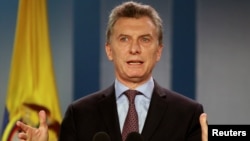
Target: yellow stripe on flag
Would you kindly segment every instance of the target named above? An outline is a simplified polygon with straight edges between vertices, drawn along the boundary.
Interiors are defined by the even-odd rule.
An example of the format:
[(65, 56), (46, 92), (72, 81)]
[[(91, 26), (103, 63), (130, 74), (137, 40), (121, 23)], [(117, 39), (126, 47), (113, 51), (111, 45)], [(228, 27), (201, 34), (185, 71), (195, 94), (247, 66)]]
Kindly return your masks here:
[(56, 141), (62, 118), (59, 106), (57, 91), (53, 68), (50, 45), (47, 15), (46, 0), (19, 0), (18, 18), (17, 20), (15, 40), (9, 81), (6, 106), (9, 117), (9, 122), (6, 127), (3, 134), (2, 141), (12, 140), (16, 134), (15, 125), (16, 120), (21, 120), (26, 123), (35, 127), (39, 125), (38, 112), (43, 109), (47, 112), (49, 129), (49, 141)]

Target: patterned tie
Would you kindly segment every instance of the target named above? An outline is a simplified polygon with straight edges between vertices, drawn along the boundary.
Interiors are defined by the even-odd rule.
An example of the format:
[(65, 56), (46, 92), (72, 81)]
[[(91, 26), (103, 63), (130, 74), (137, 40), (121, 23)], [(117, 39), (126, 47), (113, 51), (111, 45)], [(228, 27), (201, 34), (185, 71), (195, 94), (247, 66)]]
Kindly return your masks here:
[(122, 137), (123, 141), (125, 141), (125, 138), (126, 140), (128, 134), (132, 132), (139, 132), (138, 121), (138, 117), (135, 107), (134, 100), (136, 95), (139, 94), (138, 91), (134, 90), (127, 90), (125, 93), (125, 94), (128, 98), (129, 102), (129, 107), (126, 119), (125, 120), (124, 127), (123, 125)]

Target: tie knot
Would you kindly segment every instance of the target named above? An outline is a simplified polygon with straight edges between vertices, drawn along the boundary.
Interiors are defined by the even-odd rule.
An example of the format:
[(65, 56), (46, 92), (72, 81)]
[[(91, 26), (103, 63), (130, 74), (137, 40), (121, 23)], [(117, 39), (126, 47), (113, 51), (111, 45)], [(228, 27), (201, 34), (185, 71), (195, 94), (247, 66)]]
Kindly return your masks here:
[(125, 92), (126, 97), (127, 96), (130, 103), (134, 103), (135, 96), (140, 93), (136, 90), (128, 90), (126, 91)]

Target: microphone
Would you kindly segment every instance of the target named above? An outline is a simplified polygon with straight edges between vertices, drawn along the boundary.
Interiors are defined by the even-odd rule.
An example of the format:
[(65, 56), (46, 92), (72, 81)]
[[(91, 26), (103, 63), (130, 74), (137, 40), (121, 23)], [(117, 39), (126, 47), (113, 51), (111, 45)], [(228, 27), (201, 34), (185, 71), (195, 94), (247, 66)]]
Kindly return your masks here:
[(93, 136), (93, 140), (91, 141), (111, 141), (110, 137), (109, 136), (106, 132), (98, 132)]
[(125, 141), (144, 141), (143, 136), (141, 135), (137, 132), (132, 132), (130, 133), (129, 133)]

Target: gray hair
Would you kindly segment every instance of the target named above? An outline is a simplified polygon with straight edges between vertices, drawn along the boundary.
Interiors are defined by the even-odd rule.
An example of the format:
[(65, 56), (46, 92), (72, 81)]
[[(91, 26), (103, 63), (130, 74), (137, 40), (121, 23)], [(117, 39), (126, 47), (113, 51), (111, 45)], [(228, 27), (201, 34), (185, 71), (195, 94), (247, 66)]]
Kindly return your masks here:
[(156, 27), (158, 31), (158, 36), (159, 44), (162, 44), (163, 32), (162, 20), (159, 15), (157, 11), (154, 8), (149, 5), (147, 5), (131, 1), (127, 2), (125, 2), (120, 5), (116, 6), (111, 12), (109, 16), (109, 20), (107, 25), (106, 34), (106, 43), (109, 43), (111, 34), (112, 34), (114, 25), (118, 19), (123, 17), (134, 18), (149, 17), (152, 21), (153, 23)]

